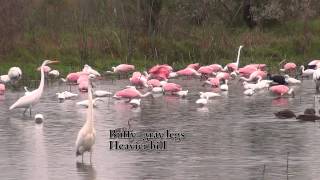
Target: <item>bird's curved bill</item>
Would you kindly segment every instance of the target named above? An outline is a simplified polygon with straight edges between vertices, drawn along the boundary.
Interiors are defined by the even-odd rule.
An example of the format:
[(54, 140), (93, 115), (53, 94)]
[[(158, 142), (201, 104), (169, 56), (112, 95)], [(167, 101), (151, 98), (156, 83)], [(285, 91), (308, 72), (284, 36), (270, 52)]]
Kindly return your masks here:
[(61, 61), (55, 60), (50, 60), (48, 64), (56, 64), (60, 62)]

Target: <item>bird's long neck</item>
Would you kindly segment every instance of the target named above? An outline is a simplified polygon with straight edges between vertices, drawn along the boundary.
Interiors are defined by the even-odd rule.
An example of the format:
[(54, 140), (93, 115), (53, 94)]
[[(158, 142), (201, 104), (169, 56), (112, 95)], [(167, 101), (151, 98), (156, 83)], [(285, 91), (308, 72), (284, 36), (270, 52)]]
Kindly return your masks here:
[(87, 111), (86, 126), (90, 129), (88, 130), (93, 131), (94, 123), (93, 108), (93, 101), (92, 96), (91, 85), (89, 81), (88, 92), (88, 107)]
[(41, 73), (41, 77), (40, 84), (38, 88), (38, 91), (39, 89), (42, 93), (44, 87), (44, 83), (45, 79), (44, 70), (45, 63), (44, 62), (41, 66), (41, 70), (40, 68)]
[(237, 61), (236, 60), (236, 65), (239, 66), (239, 63), (240, 55), (242, 47), (240, 46), (238, 50)]

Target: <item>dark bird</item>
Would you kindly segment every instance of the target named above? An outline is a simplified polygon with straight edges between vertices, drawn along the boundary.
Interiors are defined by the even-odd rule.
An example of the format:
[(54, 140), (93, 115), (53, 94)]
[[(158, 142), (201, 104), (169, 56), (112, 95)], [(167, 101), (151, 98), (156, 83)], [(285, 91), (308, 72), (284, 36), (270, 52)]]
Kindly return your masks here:
[(302, 114), (304, 115), (300, 115), (295, 118), (298, 119), (302, 121), (312, 121), (313, 122), (317, 120), (320, 120), (320, 116), (309, 114)]
[(271, 75), (269, 72), (267, 75), (267, 79), (270, 80), (271, 80), (275, 83), (279, 84), (280, 85), (287, 85), (287, 83), (284, 76), (280, 75)]
[(287, 109), (274, 113), (275, 116), (281, 119), (284, 119), (296, 117), (296, 116), (293, 111)]
[(315, 115), (316, 114), (315, 109), (311, 108), (307, 108), (306, 110), (305, 108), (304, 114), (307, 115), (307, 114), (311, 115)]

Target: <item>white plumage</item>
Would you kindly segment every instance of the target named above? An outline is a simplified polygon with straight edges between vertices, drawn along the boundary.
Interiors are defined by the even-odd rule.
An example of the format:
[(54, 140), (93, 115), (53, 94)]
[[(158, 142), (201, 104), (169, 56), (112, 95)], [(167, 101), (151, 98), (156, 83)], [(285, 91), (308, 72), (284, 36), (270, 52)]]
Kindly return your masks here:
[(141, 102), (141, 99), (132, 99), (129, 103), (134, 107), (139, 107)]
[(98, 90), (94, 92), (94, 96), (99, 97), (103, 97), (112, 95), (112, 93), (108, 91), (100, 90)]
[(199, 95), (200, 93), (200, 98), (205, 98), (209, 99), (215, 97), (217, 97), (222, 96), (220, 94), (212, 92), (200, 92)]
[(90, 152), (90, 162), (91, 164), (92, 154), (92, 147), (95, 143), (96, 133), (94, 126), (94, 117), (93, 102), (92, 97), (91, 86), (89, 82), (88, 91), (88, 104), (89, 106), (87, 110), (86, 121), (84, 125), (78, 133), (78, 134), (75, 146), (76, 146), (76, 156), (82, 155), (82, 163), (83, 161), (83, 156), (84, 152)]

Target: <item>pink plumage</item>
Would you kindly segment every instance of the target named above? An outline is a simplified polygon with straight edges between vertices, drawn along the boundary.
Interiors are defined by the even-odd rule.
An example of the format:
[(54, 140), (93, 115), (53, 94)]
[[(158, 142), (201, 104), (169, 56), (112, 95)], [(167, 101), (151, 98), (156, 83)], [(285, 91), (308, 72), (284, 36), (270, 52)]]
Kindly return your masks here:
[(181, 76), (187, 76), (198, 75), (198, 72), (194, 69), (190, 68), (187, 68), (177, 71), (177, 74)]
[(194, 64), (190, 64), (186, 67), (188, 68), (191, 68), (197, 70), (198, 70), (200, 66), (199, 63), (195, 63)]
[(139, 72), (134, 72), (131, 78), (129, 79), (131, 84), (135, 86), (140, 86), (144, 85), (147, 81), (146, 77)]
[(221, 69), (223, 69), (221, 65), (217, 64), (211, 64), (213, 65), (209, 65), (213, 70), (213, 72), (218, 72), (223, 70)]
[(157, 65), (152, 67), (149, 71), (151, 77), (156, 79), (163, 80), (164, 80), (168, 79), (169, 75), (172, 70), (172, 67), (165, 64), (163, 65)]
[(182, 90), (181, 86), (177, 84), (173, 83), (166, 83), (163, 87), (164, 91), (167, 92), (177, 92)]
[(125, 73), (131, 72), (135, 70), (135, 66), (133, 65), (125, 64), (121, 64), (119, 65), (114, 68), (114, 72)]
[(211, 85), (211, 86), (218, 87), (220, 86), (220, 79), (218, 78), (210, 78), (209, 81)]
[(220, 79), (229, 80), (230, 78), (230, 74), (225, 72), (221, 72), (217, 74), (216, 78)]
[(136, 98), (141, 96), (141, 93), (137, 90), (134, 88), (127, 88), (122, 90), (121, 90), (117, 92), (116, 92), (115, 96), (118, 97), (123, 98), (127, 98), (131, 99), (132, 98)]
[(147, 80), (147, 84), (152, 87), (160, 87), (161, 85), (159, 80), (156, 79), (152, 79), (148, 81)]
[(249, 77), (251, 73), (255, 72), (257, 69), (255, 66), (248, 65), (242, 68), (238, 68), (240, 69), (238, 71), (241, 76)]
[(270, 91), (274, 93), (282, 96), (283, 95), (287, 93), (288, 93), (289, 89), (287, 86), (283, 85), (278, 85), (270, 87)]
[(5, 85), (4, 84), (0, 84), (0, 95), (3, 95), (5, 92)]
[(296, 66), (296, 64), (291, 62), (288, 62), (290, 63), (287, 63), (284, 65), (284, 69), (287, 70), (295, 70)]
[(66, 78), (68, 80), (66, 81), (73, 82), (77, 82), (78, 79), (80, 75), (78, 72), (73, 72), (75, 73), (69, 73)]
[(210, 66), (203, 66), (199, 68), (198, 71), (199, 73), (204, 74), (212, 74), (213, 72), (213, 68)]
[(236, 71), (238, 68), (237, 64), (235, 63), (231, 63), (227, 64), (227, 66), (228, 70), (232, 71)]

